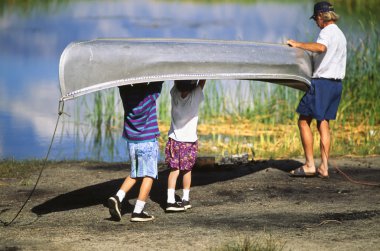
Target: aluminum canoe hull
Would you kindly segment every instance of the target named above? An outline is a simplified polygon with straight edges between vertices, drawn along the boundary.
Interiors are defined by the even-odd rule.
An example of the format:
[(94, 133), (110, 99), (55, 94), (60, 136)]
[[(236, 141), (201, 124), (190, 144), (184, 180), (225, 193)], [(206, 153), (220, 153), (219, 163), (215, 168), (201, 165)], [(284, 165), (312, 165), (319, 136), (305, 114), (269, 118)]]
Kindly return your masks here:
[(92, 92), (123, 85), (136, 84), (146, 82), (186, 79), (214, 79), (259, 80), (288, 86), (296, 89), (305, 91), (309, 88), (312, 71), (311, 57), (307, 52), (281, 44), (258, 43), (247, 41), (207, 40), (195, 39), (97, 39), (92, 41), (73, 42), (66, 47), (61, 56), (59, 67), (59, 76), (62, 101), (72, 99)]

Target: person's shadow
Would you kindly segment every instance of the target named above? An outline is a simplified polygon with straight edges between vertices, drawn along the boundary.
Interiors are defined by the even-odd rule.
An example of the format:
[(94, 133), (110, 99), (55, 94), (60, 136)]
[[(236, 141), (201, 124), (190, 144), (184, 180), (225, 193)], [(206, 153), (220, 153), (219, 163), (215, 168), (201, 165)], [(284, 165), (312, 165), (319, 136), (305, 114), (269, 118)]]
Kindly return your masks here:
[[(110, 196), (114, 195), (124, 181), (124, 176), (123, 178), (112, 180), (97, 184), (85, 187), (59, 195), (43, 203), (32, 208), (32, 212), (38, 215), (42, 215), (54, 212), (64, 211), (87, 207), (102, 204), (106, 207), (107, 200)], [(267, 161), (257, 161), (238, 166), (221, 165), (213, 168), (194, 168), (192, 175), (192, 187), (202, 186), (218, 182), (230, 180), (234, 179), (272, 167), (287, 172), (300, 166), (302, 163), (292, 160), (269, 160)], [(169, 169), (158, 172), (159, 180), (154, 182), (150, 193), (150, 199), (159, 204), (164, 211), (166, 205), (167, 187), (167, 180), (169, 173)], [(140, 182), (136, 184), (128, 194), (122, 205), (122, 214), (134, 211), (132, 206), (127, 200), (137, 198), (140, 186)], [(108, 171), (126, 169), (128, 166), (119, 164), (114, 166), (100, 167), (88, 167), (91, 169), (103, 169)], [(179, 176), (177, 184), (178, 188), (182, 187), (182, 180)]]

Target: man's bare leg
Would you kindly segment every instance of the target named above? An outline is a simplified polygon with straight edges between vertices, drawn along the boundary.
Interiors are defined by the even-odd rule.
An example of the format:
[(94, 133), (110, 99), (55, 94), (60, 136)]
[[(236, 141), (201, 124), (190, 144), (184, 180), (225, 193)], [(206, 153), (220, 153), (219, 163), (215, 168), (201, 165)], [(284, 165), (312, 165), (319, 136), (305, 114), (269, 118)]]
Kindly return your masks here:
[(327, 120), (321, 120), (323, 121), (318, 121), (317, 126), (319, 131), (320, 137), (320, 143), (321, 159), (321, 163), (318, 169), (319, 174), (325, 177), (329, 176), (328, 175), (328, 161), (330, 150), (331, 138), (329, 125), (329, 121)]
[(303, 146), (305, 158), (305, 163), (302, 167), (304, 172), (307, 173), (315, 173), (316, 171), (314, 160), (313, 151), (313, 135), (310, 126), (312, 119), (312, 117), (300, 115), (298, 122), (299, 132), (300, 130), (301, 141)]

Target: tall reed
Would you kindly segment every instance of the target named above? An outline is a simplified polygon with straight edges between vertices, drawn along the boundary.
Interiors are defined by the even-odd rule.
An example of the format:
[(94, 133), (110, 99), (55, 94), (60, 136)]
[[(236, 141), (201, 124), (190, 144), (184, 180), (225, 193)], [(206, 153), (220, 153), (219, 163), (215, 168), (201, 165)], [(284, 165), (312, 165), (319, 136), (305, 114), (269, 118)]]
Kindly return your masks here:
[[(376, 22), (370, 22), (369, 26), (362, 28), (367, 30), (365, 37), (360, 38), (358, 44), (349, 43), (346, 76), (344, 80), (344, 86), (342, 102), (339, 111), (339, 118), (344, 121), (353, 122), (355, 125), (364, 123), (371, 125), (377, 125), (380, 121), (380, 104), (378, 101), (378, 94), (380, 86), (380, 30)], [(347, 40), (351, 40), (349, 36)]]

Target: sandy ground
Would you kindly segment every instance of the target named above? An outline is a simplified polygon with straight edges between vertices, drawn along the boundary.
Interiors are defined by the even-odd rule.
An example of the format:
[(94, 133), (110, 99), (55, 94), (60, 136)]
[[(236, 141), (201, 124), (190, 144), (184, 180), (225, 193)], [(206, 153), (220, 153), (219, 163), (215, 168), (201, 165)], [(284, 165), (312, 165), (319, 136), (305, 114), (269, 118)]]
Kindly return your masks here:
[[(168, 214), (164, 212), (168, 171), (161, 165), (159, 175), (159, 181), (155, 183), (146, 210), (156, 217), (156, 221), (145, 223), (130, 223), (130, 216), (137, 193), (136, 189), (131, 192), (123, 206), (124, 215), (121, 222), (112, 221), (105, 205), (107, 198), (118, 189), (129, 169), (129, 165), (117, 164), (71, 163), (49, 164), (43, 173), (39, 184), (32, 198), (13, 225), (6, 227), (0, 226), (0, 250), (197, 250), (207, 250), (248, 237), (260, 241), (270, 239), (283, 246), (283, 250), (380, 250), (380, 187), (368, 186), (350, 182), (332, 168), (328, 181), (317, 178), (290, 178), (286, 172), (303, 164), (297, 158), (287, 160), (266, 160), (251, 162), (247, 164), (218, 166), (211, 168), (198, 167), (194, 172), (191, 196), (193, 208), (184, 213)], [(27, 197), (37, 177), (37, 173), (21, 183), (18, 179), (0, 179), (0, 218), (2, 222), (10, 221)], [(344, 157), (331, 159), (331, 165), (337, 167), (356, 180), (380, 183), (380, 157), (354, 158)], [(181, 196), (181, 189), (176, 194)]]

